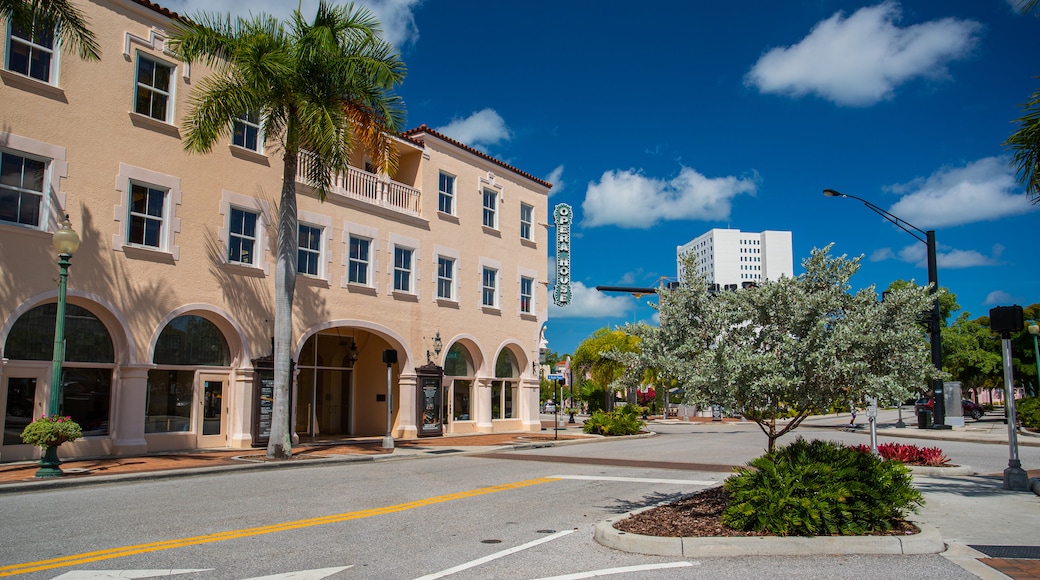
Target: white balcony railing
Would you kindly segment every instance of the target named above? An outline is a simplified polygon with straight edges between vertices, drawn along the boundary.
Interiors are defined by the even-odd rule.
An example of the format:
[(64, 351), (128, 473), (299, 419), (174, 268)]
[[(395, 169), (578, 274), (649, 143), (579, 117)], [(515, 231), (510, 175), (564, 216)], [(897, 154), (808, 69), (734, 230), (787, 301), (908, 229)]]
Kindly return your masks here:
[[(420, 212), (420, 191), (404, 184), (393, 181), (387, 177), (370, 173), (351, 166), (345, 174), (337, 174), (334, 178), (329, 194), (346, 197), (413, 216), (418, 216)], [(302, 158), (297, 173), (297, 182), (304, 183), (304, 162)]]

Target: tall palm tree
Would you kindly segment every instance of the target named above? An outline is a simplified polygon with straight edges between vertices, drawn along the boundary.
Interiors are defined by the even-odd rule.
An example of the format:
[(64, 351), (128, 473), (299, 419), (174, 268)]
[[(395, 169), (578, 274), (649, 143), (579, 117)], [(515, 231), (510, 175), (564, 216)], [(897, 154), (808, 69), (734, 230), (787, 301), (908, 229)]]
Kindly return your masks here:
[[(1040, 89), (1033, 92), (1029, 100), (1022, 105), (1024, 113), (1017, 121), (1019, 128), (1003, 144), (1012, 151), (1011, 166), (1017, 169), (1019, 183), (1024, 186), (1034, 204), (1040, 204)], [(1017, 7), (1023, 14), (1040, 13), (1040, 0), (1018, 0)]]
[(87, 18), (68, 0), (0, 0), (0, 18), (10, 21), (17, 27), (34, 37), (53, 30), (55, 40), (68, 50), (75, 50), (83, 60), (100, 60), (100, 48), (92, 32), (89, 28)]
[(368, 10), (350, 5), (333, 7), (321, 1), (313, 22), (306, 22), (298, 8), (287, 25), (264, 14), (249, 19), (202, 15), (177, 23), (171, 47), (186, 61), (202, 60), (215, 72), (201, 81), (193, 94), (189, 115), (184, 122), (186, 151), (208, 153), (217, 141), (230, 137), (234, 121), (247, 112), (258, 115), (268, 139), (276, 139), (281, 147), (283, 167), (278, 226), (275, 291), (274, 399), (268, 457), (281, 460), (291, 456), (289, 417), (290, 356), (292, 345), (292, 306), (295, 288), (298, 244), (296, 188), (297, 170), (302, 162), (304, 179), (323, 201), (335, 174), (346, 170), (351, 149), (365, 147), (382, 170), (392, 173), (396, 168), (396, 156), (390, 140), (404, 121), (403, 101), (391, 91), (404, 79), (405, 67), (393, 47), (382, 39), (380, 25)]

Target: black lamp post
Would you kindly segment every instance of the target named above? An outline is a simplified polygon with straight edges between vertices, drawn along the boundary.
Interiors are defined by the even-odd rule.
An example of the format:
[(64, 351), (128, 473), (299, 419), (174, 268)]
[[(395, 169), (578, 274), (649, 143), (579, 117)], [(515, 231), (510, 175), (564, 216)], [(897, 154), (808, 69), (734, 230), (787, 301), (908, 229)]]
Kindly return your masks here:
[[(929, 320), (929, 331), (932, 363), (938, 371), (942, 371), (941, 331), (939, 301), (937, 295), (938, 289), (937, 272), (935, 230), (924, 231), (866, 200), (853, 195), (844, 194), (832, 189), (823, 189), (824, 196), (831, 197), (851, 198), (860, 201), (867, 207), (927, 246), (928, 281), (931, 286), (930, 292), (934, 295), (932, 311)], [(951, 428), (945, 422), (945, 404), (943, 382), (937, 378), (932, 380), (931, 388), (933, 404), (934, 423), (933, 427), (937, 429)]]

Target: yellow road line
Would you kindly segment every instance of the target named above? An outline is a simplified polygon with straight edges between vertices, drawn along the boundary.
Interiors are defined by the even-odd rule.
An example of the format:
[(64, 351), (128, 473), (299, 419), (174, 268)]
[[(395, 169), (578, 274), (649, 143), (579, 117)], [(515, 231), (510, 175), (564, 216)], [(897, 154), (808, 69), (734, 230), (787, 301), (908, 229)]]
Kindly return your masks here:
[(421, 507), (526, 487), (560, 480), (556, 478), (548, 477), (527, 480), (442, 495), (384, 507), (362, 510), (237, 530), (232, 530), (197, 536), (120, 547), (19, 564), (0, 566), (0, 577), (27, 573), (165, 550), (304, 528), (361, 519), (374, 516), (401, 512)]

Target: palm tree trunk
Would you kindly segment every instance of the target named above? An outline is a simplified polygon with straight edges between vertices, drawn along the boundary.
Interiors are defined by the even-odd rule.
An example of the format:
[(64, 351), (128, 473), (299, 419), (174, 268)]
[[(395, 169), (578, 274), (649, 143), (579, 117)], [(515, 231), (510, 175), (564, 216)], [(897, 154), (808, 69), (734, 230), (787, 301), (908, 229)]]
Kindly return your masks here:
[[(283, 159), (283, 181), (279, 209), (276, 269), (274, 349), (274, 396), (270, 437), (266, 457), (273, 459), (288, 459), (292, 455), (289, 403), (291, 373), (290, 368), (292, 348), (292, 309), (296, 279), (298, 242), (297, 207), (295, 184), (298, 156), (297, 149), (287, 143)], [(290, 122), (287, 131), (291, 136), (294, 123)]]

